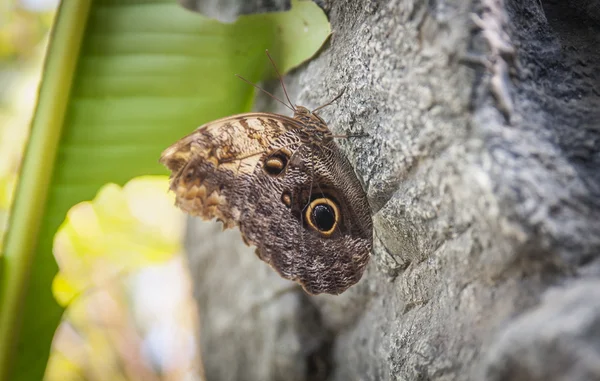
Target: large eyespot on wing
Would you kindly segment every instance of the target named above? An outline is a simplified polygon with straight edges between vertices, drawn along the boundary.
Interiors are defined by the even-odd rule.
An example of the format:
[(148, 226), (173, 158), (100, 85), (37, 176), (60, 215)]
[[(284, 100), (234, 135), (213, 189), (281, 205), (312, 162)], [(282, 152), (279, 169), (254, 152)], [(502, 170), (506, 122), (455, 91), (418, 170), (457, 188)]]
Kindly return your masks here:
[(202, 126), (166, 149), (162, 154), (160, 160), (171, 172), (170, 189), (176, 193), (176, 205), (186, 212), (207, 219), (216, 218), (224, 223), (226, 227), (231, 227), (239, 222), (240, 208), (258, 162), (266, 149), (282, 134), (291, 129), (298, 128), (297, 122), (290, 118), (269, 113), (248, 113), (221, 119)]
[[(362, 212), (368, 205), (362, 188), (347, 187), (354, 182), (348, 178), (353, 172), (342, 175), (319, 176), (318, 180), (311, 191), (312, 196), (307, 202), (302, 214), (303, 229), (301, 231), (303, 242), (309, 242), (306, 256), (298, 262), (295, 276), (307, 292), (311, 294), (327, 293), (340, 294), (360, 280), (370, 257), (372, 246), (372, 227), (369, 213), (366, 218), (361, 217)], [(331, 164), (330, 168), (334, 171), (337, 164)], [(351, 196), (358, 195), (357, 199)]]
[(340, 218), (340, 210), (336, 203), (332, 198), (325, 195), (321, 196), (309, 202), (305, 212), (304, 220), (306, 224), (324, 237), (330, 237), (334, 232), (338, 226)]

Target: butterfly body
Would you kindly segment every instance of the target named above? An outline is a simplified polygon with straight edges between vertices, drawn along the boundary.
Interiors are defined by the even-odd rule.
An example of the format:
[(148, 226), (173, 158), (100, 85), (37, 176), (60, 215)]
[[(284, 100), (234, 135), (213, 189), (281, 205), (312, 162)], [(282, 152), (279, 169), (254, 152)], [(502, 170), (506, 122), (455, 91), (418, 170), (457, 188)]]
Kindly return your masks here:
[(217, 218), (228, 228), (238, 226), (246, 243), (257, 247), (256, 254), (286, 278), (297, 281), (310, 293), (341, 293), (359, 280), (369, 259), (372, 246), (372, 221), (366, 196), (350, 164), (341, 152), (325, 122), (317, 115), (298, 105), (293, 118), (269, 113), (250, 113), (237, 115), (215, 121), (202, 126), (164, 151), (160, 160), (172, 171), (170, 188), (176, 193), (176, 204), (187, 213), (207, 219)]

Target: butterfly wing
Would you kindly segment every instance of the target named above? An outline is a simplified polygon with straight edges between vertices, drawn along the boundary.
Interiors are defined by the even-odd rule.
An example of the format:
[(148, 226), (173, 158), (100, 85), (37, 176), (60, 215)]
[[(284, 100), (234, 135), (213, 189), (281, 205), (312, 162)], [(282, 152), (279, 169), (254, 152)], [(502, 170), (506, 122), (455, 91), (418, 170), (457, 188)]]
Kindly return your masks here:
[(251, 185), (256, 165), (265, 151), (279, 136), (287, 131), (299, 128), (298, 122), (288, 117), (267, 113), (246, 113), (221, 119), (204, 125), (166, 149), (162, 154), (160, 160), (171, 172), (170, 189), (176, 193), (176, 205), (189, 214), (208, 219), (216, 218), (224, 223), (225, 227), (234, 227), (239, 220), (247, 191)]
[[(257, 164), (253, 191), (249, 192), (240, 222), (240, 230), (248, 243), (257, 246), (257, 255), (268, 263), (284, 277), (299, 282), (307, 292), (313, 294), (324, 293), (339, 294), (360, 280), (370, 257), (372, 246), (372, 222), (368, 202), (360, 184), (350, 164), (333, 141), (321, 146), (301, 141), (294, 130), (281, 135)], [(273, 154), (281, 156), (282, 146), (288, 156), (284, 171), (274, 174), (264, 165)]]
[(306, 134), (306, 128), (296, 120), (279, 115), (264, 113), (249, 113), (222, 119), (202, 126), (164, 151), (160, 161), (172, 171), (170, 188), (176, 193), (176, 204), (187, 213), (207, 219), (217, 218), (227, 227), (239, 226), (246, 243), (257, 247), (256, 254), (285, 278), (297, 281), (308, 292), (313, 294), (324, 293), (339, 294), (360, 280), (370, 256), (372, 245), (372, 224), (368, 202), (360, 184), (350, 164), (333, 141), (320, 141)]

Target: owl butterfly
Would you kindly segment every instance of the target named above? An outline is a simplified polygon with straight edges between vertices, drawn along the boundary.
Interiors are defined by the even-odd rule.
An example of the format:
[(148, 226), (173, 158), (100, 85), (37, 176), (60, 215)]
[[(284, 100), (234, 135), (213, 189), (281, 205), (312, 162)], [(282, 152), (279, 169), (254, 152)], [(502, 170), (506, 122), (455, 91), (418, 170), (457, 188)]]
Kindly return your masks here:
[(324, 293), (338, 294), (359, 281), (368, 262), (372, 246), (372, 223), (369, 205), (365, 194), (351, 166), (334, 141), (334, 137), (324, 121), (316, 112), (334, 101), (311, 111), (301, 106), (294, 106), (289, 99), (281, 77), (267, 51), (280, 80), (289, 105), (269, 94), (294, 112), (293, 118), (267, 112), (252, 112), (223, 118), (203, 125), (165, 150), (159, 160), (171, 171), (170, 189), (176, 193), (176, 205), (187, 213), (207, 219), (215, 218), (223, 223), (224, 228), (239, 227), (245, 244), (256, 246), (256, 255), (270, 265), (283, 277), (298, 282), (310, 294)]

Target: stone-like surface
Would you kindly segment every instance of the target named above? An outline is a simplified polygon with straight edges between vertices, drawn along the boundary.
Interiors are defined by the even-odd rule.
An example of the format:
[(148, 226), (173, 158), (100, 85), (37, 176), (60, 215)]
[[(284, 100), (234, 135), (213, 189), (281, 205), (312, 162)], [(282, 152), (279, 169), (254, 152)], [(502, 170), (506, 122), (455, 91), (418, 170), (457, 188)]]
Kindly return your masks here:
[(500, 381), (504, 380), (523, 381), (552, 380), (571, 381), (600, 380), (600, 281), (595, 280), (577, 283), (571, 287), (549, 291), (542, 301), (540, 306), (518, 318), (499, 334), (496, 341), (487, 354), (488, 364), (481, 379)]
[[(279, 277), (240, 243), (238, 231), (217, 234), (205, 223), (193, 221), (190, 254), (201, 314), (203, 353), (208, 380), (477, 380), (598, 379), (598, 338), (590, 333), (599, 320), (597, 288), (600, 269), (600, 59), (599, 4), (594, 1), (482, 0), (472, 4), (458, 0), (419, 2), (407, 0), (317, 1), (328, 12), (334, 34), (319, 56), (286, 78), (291, 97), (304, 106), (316, 107), (346, 89), (340, 100), (321, 113), (337, 133), (368, 133), (370, 137), (339, 141), (364, 184), (374, 212), (375, 253), (362, 281), (342, 295), (309, 297)], [(522, 356), (510, 354), (514, 342), (518, 353), (533, 352)], [(272, 103), (271, 110), (287, 114), (286, 110)], [(565, 345), (553, 349), (547, 338)], [(584, 275), (589, 281), (570, 285)], [(546, 368), (564, 362), (570, 366)]]

